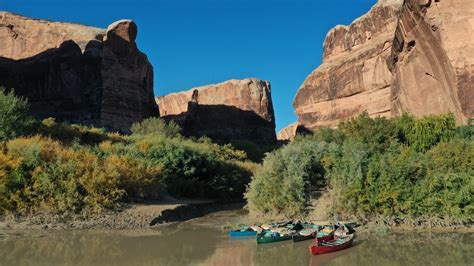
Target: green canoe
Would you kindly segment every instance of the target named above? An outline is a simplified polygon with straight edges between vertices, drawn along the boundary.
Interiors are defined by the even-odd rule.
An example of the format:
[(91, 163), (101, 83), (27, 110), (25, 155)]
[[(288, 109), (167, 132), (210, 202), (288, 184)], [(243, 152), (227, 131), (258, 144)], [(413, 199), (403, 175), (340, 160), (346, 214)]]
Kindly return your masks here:
[(269, 234), (266, 232), (264, 233), (258, 234), (256, 239), (258, 244), (272, 243), (276, 242), (290, 240), (292, 239), (292, 236), (288, 234), (282, 235), (281, 235), (277, 233)]

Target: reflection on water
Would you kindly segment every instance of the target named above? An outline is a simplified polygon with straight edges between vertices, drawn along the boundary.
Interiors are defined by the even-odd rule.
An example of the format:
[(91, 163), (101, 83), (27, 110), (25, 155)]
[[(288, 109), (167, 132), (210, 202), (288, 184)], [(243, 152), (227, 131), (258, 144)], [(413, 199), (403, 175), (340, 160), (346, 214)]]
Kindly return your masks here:
[(384, 236), (360, 234), (352, 248), (340, 252), (317, 256), (310, 255), (308, 249), (309, 241), (294, 243), (287, 241), (273, 244), (257, 245), (254, 239), (230, 240), (220, 228), (221, 223), (238, 218), (235, 211), (212, 215), (184, 223), (147, 230), (103, 231), (57, 231), (12, 233), (6, 231), (10, 236), (0, 236), (0, 265), (222, 265), (226, 266), (235, 265), (474, 265), (474, 233), (415, 233), (391, 234)]

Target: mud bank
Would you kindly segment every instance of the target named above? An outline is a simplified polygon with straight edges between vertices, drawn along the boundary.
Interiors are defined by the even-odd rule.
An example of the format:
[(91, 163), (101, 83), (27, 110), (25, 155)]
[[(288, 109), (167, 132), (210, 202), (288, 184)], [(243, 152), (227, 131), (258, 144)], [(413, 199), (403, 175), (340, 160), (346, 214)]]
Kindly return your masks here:
[(243, 207), (244, 203), (218, 203), (205, 201), (203, 202), (194, 202), (178, 204), (157, 203), (143, 204), (130, 204), (119, 210), (113, 211), (109, 211), (99, 214), (90, 215), (84, 214), (73, 214), (69, 213), (59, 214), (38, 214), (27, 216), (9, 215), (0, 217), (0, 230), (14, 230), (65, 229), (136, 229), (152, 227), (173, 222), (184, 221), (203, 216), (210, 213), (219, 211), (239, 209)]

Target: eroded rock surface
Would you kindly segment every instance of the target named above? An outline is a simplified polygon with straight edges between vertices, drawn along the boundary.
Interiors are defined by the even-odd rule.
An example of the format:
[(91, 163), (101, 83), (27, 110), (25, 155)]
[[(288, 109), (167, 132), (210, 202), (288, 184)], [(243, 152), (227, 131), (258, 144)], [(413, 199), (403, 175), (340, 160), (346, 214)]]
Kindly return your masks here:
[(298, 124), (299, 123), (295, 122), (280, 130), (277, 135), (277, 140), (282, 141), (289, 141), (294, 139), (296, 135), (297, 131)]
[(62, 121), (89, 124), (106, 127), (114, 130), (127, 131), (132, 123), (150, 116), (158, 115), (158, 108), (154, 100), (153, 89), (153, 69), (146, 56), (138, 50), (135, 41), (137, 34), (137, 25), (131, 20), (121, 20), (109, 26), (107, 30), (75, 24), (32, 19), (4, 12), (0, 12), (0, 86), (14, 89), (17, 94), (28, 98), (31, 105), (32, 113), (39, 118), (54, 117)]
[(183, 127), (183, 134), (191, 136), (207, 136), (219, 142), (228, 142), (232, 140), (249, 140), (258, 143), (267, 144), (276, 142), (274, 111), (271, 96), (270, 82), (253, 79), (231, 80), (223, 83), (201, 87), (156, 98), (162, 117), (168, 120), (174, 120)]
[(335, 126), (342, 120), (358, 115), (365, 110), (372, 116), (393, 117), (405, 111), (410, 112), (417, 116), (453, 112), (460, 123), (473, 116), (474, 104), (473, 76), (474, 18), (474, 1), (466, 0), (380, 0), (367, 14), (356, 20), (349, 26), (338, 26), (329, 32), (324, 43), (323, 64), (310, 74), (299, 89), (294, 101), (294, 106), (301, 125), (313, 129), (323, 126)]
[(407, 0), (400, 11), (398, 26), (395, 35), (390, 66), (394, 75), (392, 85), (392, 115), (397, 115), (405, 111), (421, 116), (432, 114), (453, 112), (459, 122), (464, 122), (467, 117), (474, 117), (474, 1), (468, 0)]

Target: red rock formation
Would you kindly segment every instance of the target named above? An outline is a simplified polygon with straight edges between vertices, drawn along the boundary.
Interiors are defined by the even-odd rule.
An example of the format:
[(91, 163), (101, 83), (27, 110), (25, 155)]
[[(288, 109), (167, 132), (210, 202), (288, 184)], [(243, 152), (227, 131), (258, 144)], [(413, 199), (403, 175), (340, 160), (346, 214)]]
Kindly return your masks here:
[(277, 140), (282, 141), (288, 141), (293, 140), (296, 135), (296, 131), (299, 123), (295, 122), (280, 130), (278, 134), (277, 135)]
[(385, 61), (391, 55), (391, 45), (397, 22), (396, 15), (402, 1), (379, 1), (367, 14), (353, 22), (350, 26), (338, 26), (328, 33), (324, 46), (323, 64), (309, 75), (298, 91), (294, 101), (294, 105), (300, 124), (312, 129), (322, 126), (336, 126), (340, 120), (357, 115), (365, 110), (371, 115), (390, 116), (390, 96), (391, 74)]
[(453, 112), (459, 122), (464, 122), (467, 117), (474, 117), (474, 0), (406, 0), (400, 12), (398, 25), (395, 35), (390, 66), (394, 75), (392, 85), (392, 115), (397, 115), (405, 111), (421, 116), (431, 114)]
[(156, 98), (160, 111), (161, 116), (166, 119), (171, 119), (183, 126), (184, 134), (192, 136), (207, 136), (219, 142), (227, 142), (237, 139), (245, 139), (264, 144), (276, 142), (274, 112), (271, 97), (270, 82), (254, 79), (245, 79), (243, 80), (233, 80), (218, 84), (201, 87)]
[(52, 116), (64, 121), (92, 124), (116, 130), (128, 131), (130, 124), (150, 116), (159, 115), (153, 94), (153, 69), (146, 56), (138, 50), (135, 42), (137, 27), (133, 21), (123, 20), (110, 25), (107, 30), (74, 24), (31, 19), (1, 11), (0, 16), (0, 86), (14, 88), (16, 93), (29, 99), (33, 114), (40, 118)]
[(301, 125), (311, 129), (323, 126), (335, 126), (343, 119), (353, 117), (367, 110), (369, 115), (391, 117), (407, 111), (419, 116), (451, 112), (455, 114), (460, 123), (473, 116), (474, 92), (472, 85), (473, 65), (473, 58), (474, 1), (466, 0), (455, 1), (451, 0), (379, 0), (377, 4), (365, 15), (355, 21), (349, 26), (338, 26), (329, 32), (324, 45), (323, 64), (309, 75), (298, 91), (294, 101), (294, 106)]

